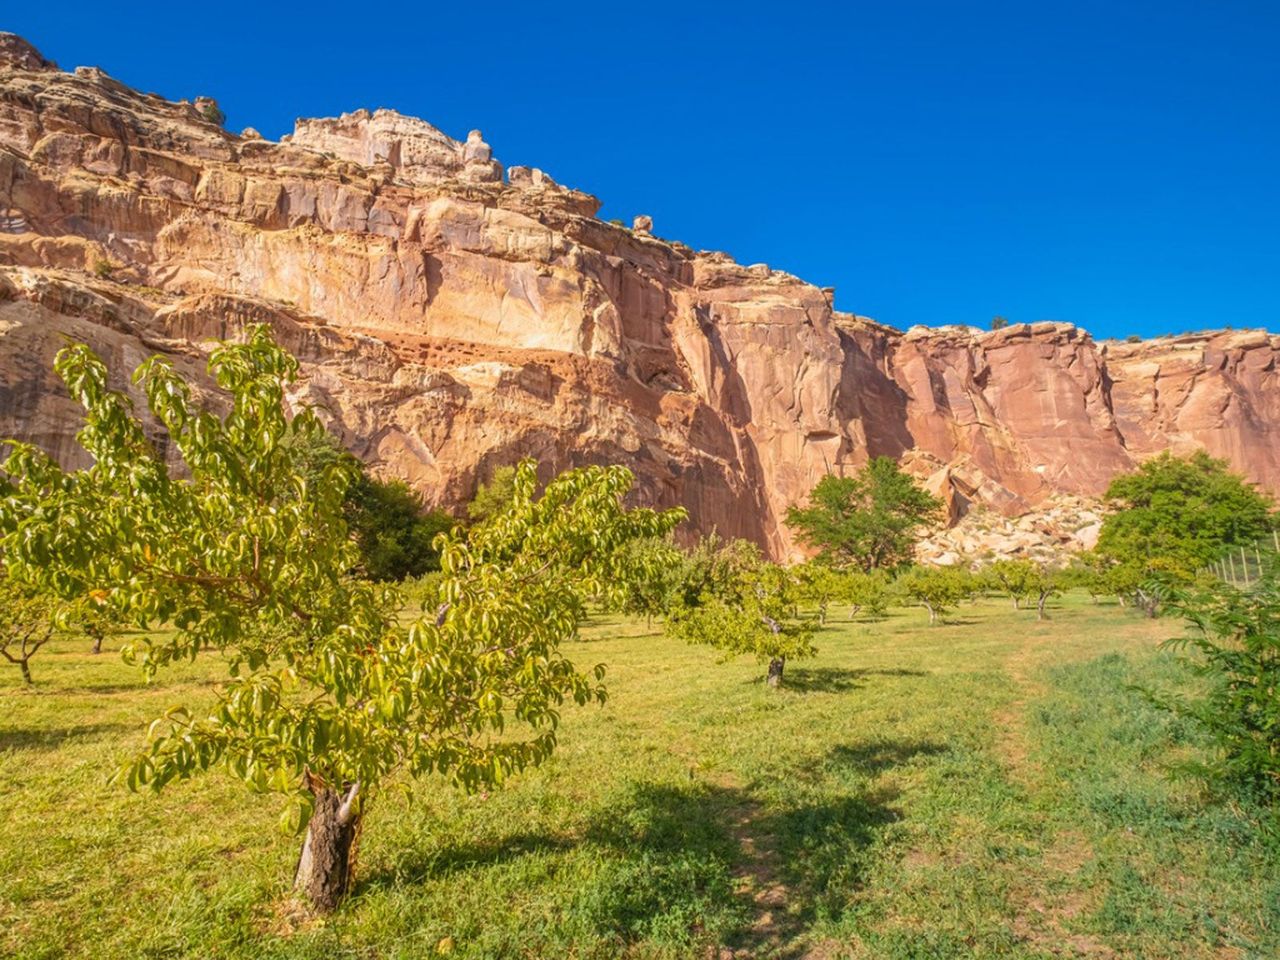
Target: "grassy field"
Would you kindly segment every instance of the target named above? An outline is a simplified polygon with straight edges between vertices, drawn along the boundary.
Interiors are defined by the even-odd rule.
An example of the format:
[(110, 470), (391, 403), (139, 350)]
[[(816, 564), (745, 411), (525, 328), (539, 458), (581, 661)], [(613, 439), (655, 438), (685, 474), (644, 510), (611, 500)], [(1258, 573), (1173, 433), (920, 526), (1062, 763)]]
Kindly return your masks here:
[(580, 664), (608, 663), (612, 697), (606, 708), (569, 709), (555, 760), (491, 796), (464, 797), (431, 780), (379, 795), (364, 826), (355, 897), (325, 923), (296, 920), (285, 896), (298, 841), (278, 833), (279, 802), (217, 775), (138, 797), (104, 782), (117, 760), (143, 740), (146, 721), (172, 702), (210, 697), (219, 666), (213, 658), (175, 670), (150, 688), (114, 655), (89, 656), (87, 641), (59, 641), (33, 661), (37, 690), (20, 690), (16, 669), (0, 674), (0, 953), (23, 958), (301, 957), (636, 958), (721, 957), (912, 958), (992, 957), (1271, 958), (1280, 956), (1280, 844), (1259, 826), (1260, 811), (1209, 797), (1191, 780), (1169, 778), (1168, 767), (1203, 754), (1196, 732), (1147, 706), (1131, 685), (1184, 686), (1189, 677), (1156, 643), (1181, 628), (1069, 596), (1045, 624), (994, 601), (964, 607), (947, 625), (929, 629), (920, 611), (898, 611), (883, 622), (834, 622), (818, 635), (818, 658), (788, 667), (787, 689), (769, 692), (754, 661), (717, 662), (714, 652), (679, 645), (635, 622), (595, 621), (571, 653)]

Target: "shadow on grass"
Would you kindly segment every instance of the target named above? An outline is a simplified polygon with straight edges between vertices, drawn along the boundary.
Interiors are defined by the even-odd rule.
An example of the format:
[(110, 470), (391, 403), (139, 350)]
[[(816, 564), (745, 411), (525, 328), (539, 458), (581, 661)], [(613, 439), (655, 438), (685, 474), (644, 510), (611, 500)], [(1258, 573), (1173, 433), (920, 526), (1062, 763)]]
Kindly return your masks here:
[(571, 838), (544, 832), (519, 832), (484, 841), (456, 844), (430, 850), (410, 850), (390, 866), (369, 876), (357, 879), (355, 894), (406, 884), (415, 884), (431, 878), (442, 878), (458, 873), (484, 869), (514, 861), (526, 856), (572, 849), (577, 843)]
[(11, 750), (28, 750), (51, 751), (61, 748), (69, 740), (79, 738), (89, 738), (104, 734), (130, 729), (131, 725), (122, 723), (96, 723), (52, 728), (30, 729), (0, 729), (0, 752)]
[[(154, 693), (159, 687), (154, 684), (149, 684), (139, 675), (138, 682), (111, 683), (50, 687), (48, 692), (60, 695), (74, 695), (78, 696), (91, 695), (144, 694)], [(207, 677), (205, 678), (171, 678), (165, 686), (169, 688), (211, 688), (227, 682), (225, 677)]]
[[(791, 667), (784, 673), (783, 688), (801, 692), (841, 692), (860, 687), (868, 677), (920, 677), (928, 675), (923, 671), (899, 668), (883, 669), (854, 669), (830, 667), (807, 668), (801, 667)], [(757, 678), (750, 682), (761, 683), (763, 679)]]
[[(360, 883), (358, 893), (450, 875), (501, 867), (528, 856), (572, 857), (574, 862), (554, 869), (586, 878), (567, 896), (558, 937), (589, 951), (605, 948), (609, 955), (624, 955), (640, 946), (663, 953), (716, 956), (720, 946), (778, 960), (801, 957), (812, 946), (806, 935), (818, 916), (844, 913), (864, 884), (879, 834), (900, 818), (892, 791), (846, 787), (839, 776), (822, 778), (800, 793), (767, 799), (752, 789), (691, 780), (687, 783), (631, 783), (603, 799), (579, 830), (562, 832), (518, 832), (485, 841), (418, 850)], [(938, 743), (887, 740), (841, 746), (832, 751), (824, 768), (836, 774), (846, 767), (874, 776), (895, 765), (945, 751)]]
[(846, 769), (869, 776), (876, 776), (892, 768), (909, 764), (917, 758), (936, 756), (946, 753), (948, 749), (944, 744), (925, 740), (883, 740), (852, 745), (841, 745), (834, 748), (827, 755), (827, 766), (839, 769)]

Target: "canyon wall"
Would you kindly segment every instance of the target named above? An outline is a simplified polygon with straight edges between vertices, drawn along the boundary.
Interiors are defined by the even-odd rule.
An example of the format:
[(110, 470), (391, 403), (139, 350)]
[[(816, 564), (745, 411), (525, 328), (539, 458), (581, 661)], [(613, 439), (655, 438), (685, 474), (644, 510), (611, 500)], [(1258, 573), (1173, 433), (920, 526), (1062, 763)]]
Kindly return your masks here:
[(897, 457), (947, 499), (955, 518), (976, 505), (1014, 517), (1064, 495), (1097, 497), (1114, 474), (1163, 449), (1207, 448), (1270, 490), (1280, 490), (1280, 337), (1261, 331), (1222, 331), (1135, 343), (1098, 343), (1070, 324), (1041, 323), (988, 332), (956, 327), (899, 331), (832, 309), (832, 294), (793, 276), (654, 237), (646, 217), (629, 229), (597, 219), (598, 202), (529, 167), (503, 167), (477, 130), (458, 142), (422, 121), (381, 110), (305, 121), (279, 143), (221, 129), (207, 101), (175, 102), (131, 90), (94, 67), (64, 73), (19, 38), (0, 34), (0, 434), (34, 440), (68, 463), (79, 463), (78, 413), (49, 367), (67, 335), (94, 345), (120, 377), (150, 353), (161, 352), (200, 378), (211, 339), (236, 335), (248, 323), (267, 322), (304, 365), (292, 402), (319, 405), (341, 441), (381, 473), (406, 478), (433, 504), (456, 509), (501, 464), (536, 456), (546, 473), (588, 462), (621, 462), (635, 470), (641, 502), (689, 507), (692, 529), (752, 538), (780, 557), (796, 549), (780, 519), (826, 471), (852, 470), (876, 454)]

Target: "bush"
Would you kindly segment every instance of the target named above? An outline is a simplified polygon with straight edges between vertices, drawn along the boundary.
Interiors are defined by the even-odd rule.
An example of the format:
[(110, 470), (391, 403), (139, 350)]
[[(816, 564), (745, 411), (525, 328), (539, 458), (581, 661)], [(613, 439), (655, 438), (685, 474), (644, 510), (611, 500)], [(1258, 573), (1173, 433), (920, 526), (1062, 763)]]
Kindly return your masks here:
[(1212, 736), (1218, 745), (1218, 757), (1195, 769), (1212, 781), (1255, 789), (1273, 802), (1280, 798), (1280, 678), (1280, 589), (1277, 584), (1277, 561), (1273, 555), (1266, 564), (1264, 575), (1248, 593), (1221, 584), (1186, 595), (1171, 596), (1169, 607), (1186, 618), (1191, 626), (1188, 636), (1167, 641), (1165, 646), (1184, 652), (1185, 661), (1209, 682), (1207, 690), (1196, 699), (1147, 691), (1153, 702), (1198, 724)]
[(216, 101), (211, 98), (201, 97), (196, 99), (196, 109), (205, 120), (219, 127), (224, 126), (226, 119), (225, 113), (221, 109)]

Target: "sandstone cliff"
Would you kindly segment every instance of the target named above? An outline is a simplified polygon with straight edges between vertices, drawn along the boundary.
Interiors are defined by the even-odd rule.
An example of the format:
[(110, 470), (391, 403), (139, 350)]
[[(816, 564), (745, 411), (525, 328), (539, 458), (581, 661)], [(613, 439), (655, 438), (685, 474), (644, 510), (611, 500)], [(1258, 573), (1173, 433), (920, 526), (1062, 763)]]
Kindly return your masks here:
[(121, 372), (156, 350), (198, 373), (210, 338), (232, 335), (246, 323), (269, 322), (305, 367), (295, 401), (320, 404), (347, 446), (382, 472), (407, 478), (434, 504), (457, 507), (497, 465), (531, 454), (548, 472), (584, 462), (616, 461), (634, 468), (647, 503), (687, 505), (696, 528), (752, 538), (780, 556), (794, 549), (780, 516), (826, 471), (850, 469), (881, 453), (902, 459), (946, 497), (956, 518), (975, 504), (1013, 517), (1061, 495), (1097, 496), (1114, 473), (1161, 449), (1204, 446), (1273, 491), (1280, 488), (1279, 337), (1259, 331), (1210, 333), (1134, 344), (1100, 344), (1070, 325), (1045, 323), (985, 333), (969, 328), (895, 330), (833, 310), (830, 293), (790, 275), (655, 238), (645, 217), (631, 230), (597, 220), (598, 201), (527, 167), (502, 168), (477, 130), (463, 143), (416, 119), (385, 111), (298, 122), (295, 133), (274, 144), (249, 131), (237, 137), (208, 120), (202, 103), (175, 103), (131, 90), (93, 67), (63, 73), (17, 37), (0, 34), (0, 434), (34, 439), (68, 462), (76, 460), (76, 412), (49, 369), (66, 334), (92, 343)]

